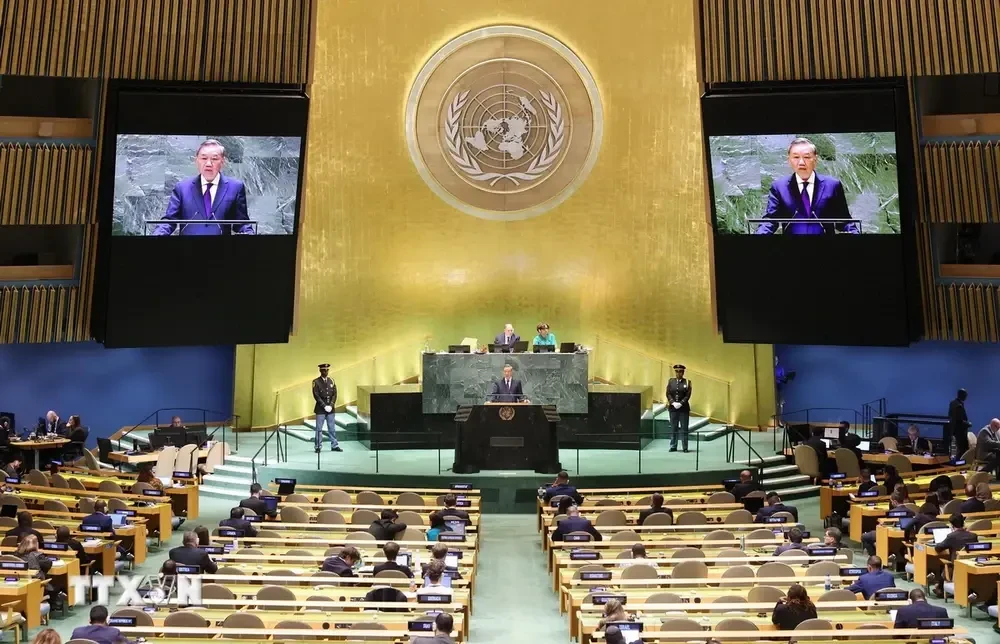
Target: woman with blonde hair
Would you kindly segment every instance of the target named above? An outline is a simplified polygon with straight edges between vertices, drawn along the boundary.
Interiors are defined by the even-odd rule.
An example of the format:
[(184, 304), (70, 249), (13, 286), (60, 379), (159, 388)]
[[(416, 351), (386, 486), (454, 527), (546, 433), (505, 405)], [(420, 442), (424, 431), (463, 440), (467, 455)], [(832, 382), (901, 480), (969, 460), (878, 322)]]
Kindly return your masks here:
[(61, 639), (57, 631), (51, 628), (46, 628), (37, 633), (32, 643), (33, 644), (62, 644)]
[(603, 630), (607, 623), (625, 621), (629, 621), (629, 616), (625, 611), (622, 603), (617, 599), (609, 599), (604, 606), (603, 616), (598, 625), (598, 630)]

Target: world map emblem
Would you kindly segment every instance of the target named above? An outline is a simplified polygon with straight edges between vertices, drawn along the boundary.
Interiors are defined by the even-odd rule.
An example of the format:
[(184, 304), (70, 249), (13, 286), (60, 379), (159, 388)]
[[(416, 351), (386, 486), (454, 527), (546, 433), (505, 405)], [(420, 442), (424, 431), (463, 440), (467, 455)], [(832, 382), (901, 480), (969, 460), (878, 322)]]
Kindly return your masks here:
[(407, 102), (406, 133), (410, 154), (420, 174), (435, 193), (461, 211), (490, 220), (518, 220), (540, 215), (570, 197), (586, 178), (595, 163), (600, 146), (603, 124), (603, 110), (595, 82), (581, 59), (563, 43), (548, 35), (525, 27), (499, 26), (480, 29), (457, 37), (438, 50), (422, 68), (413, 85)]

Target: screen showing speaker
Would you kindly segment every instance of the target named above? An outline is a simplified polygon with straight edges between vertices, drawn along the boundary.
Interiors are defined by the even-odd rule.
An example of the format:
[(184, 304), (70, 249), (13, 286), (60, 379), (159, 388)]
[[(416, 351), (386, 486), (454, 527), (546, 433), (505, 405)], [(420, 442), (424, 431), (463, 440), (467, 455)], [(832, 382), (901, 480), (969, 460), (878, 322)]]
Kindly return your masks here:
[(775, 84), (765, 89), (728, 85), (710, 87), (701, 99), (714, 251), (714, 276), (719, 327), (726, 342), (864, 345), (906, 345), (920, 333), (919, 288), (913, 227), (916, 207), (915, 169), (906, 83), (891, 79), (874, 83)]
[(294, 301), (297, 237), (305, 159), (309, 99), (302, 87), (155, 83), (120, 80), (107, 83), (98, 201), (99, 229), (94, 298), (91, 320), (94, 337), (111, 347), (132, 346), (247, 344), (287, 341), (291, 329)]

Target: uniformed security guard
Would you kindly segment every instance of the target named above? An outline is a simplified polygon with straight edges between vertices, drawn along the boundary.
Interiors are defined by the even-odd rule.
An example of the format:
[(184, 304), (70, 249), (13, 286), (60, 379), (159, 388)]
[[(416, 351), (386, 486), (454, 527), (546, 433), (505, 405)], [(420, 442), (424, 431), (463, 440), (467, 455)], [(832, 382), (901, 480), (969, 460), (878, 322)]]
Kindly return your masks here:
[(312, 381), (312, 391), (315, 402), (314, 411), (316, 415), (315, 424), (315, 452), (320, 452), (322, 445), (322, 429), (325, 422), (331, 446), (331, 451), (342, 452), (337, 440), (334, 408), (337, 398), (337, 388), (333, 379), (328, 376), (330, 365), (326, 363), (318, 365), (321, 375)]
[(688, 453), (688, 435), (690, 407), (689, 402), (692, 391), (691, 382), (684, 377), (686, 367), (682, 364), (672, 365), (676, 376), (668, 380), (666, 395), (669, 407), (669, 416), (672, 428), (671, 442), (669, 452), (677, 452), (678, 435), (682, 438), (684, 452)]

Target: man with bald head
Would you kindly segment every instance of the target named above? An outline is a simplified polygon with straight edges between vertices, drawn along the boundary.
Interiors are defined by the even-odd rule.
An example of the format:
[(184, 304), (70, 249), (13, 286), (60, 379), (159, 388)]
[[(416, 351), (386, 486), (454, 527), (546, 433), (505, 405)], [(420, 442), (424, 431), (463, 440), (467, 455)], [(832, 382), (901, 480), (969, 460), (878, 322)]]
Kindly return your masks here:
[(760, 484), (753, 480), (752, 473), (748, 470), (743, 470), (740, 474), (740, 481), (732, 488), (731, 492), (734, 496), (736, 502), (741, 502), (744, 497), (751, 492), (758, 491), (764, 491)]
[(985, 470), (1000, 474), (1000, 419), (994, 417), (988, 425), (982, 428), (978, 433), (976, 447), (976, 458), (985, 464)]

